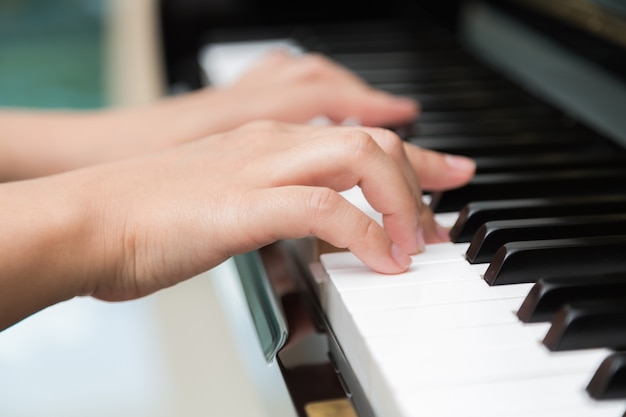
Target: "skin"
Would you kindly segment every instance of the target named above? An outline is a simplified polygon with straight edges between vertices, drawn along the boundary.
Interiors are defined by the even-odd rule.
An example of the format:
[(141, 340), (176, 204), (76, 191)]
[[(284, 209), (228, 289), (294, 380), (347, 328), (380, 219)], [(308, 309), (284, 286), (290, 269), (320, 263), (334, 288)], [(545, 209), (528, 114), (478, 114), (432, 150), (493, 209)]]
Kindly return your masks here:
[[(420, 203), (422, 186), (432, 190), (456, 187), (470, 180), (474, 171), (473, 161), (421, 149), (401, 141), (393, 132), (380, 128), (331, 126), (317, 127), (298, 123), (323, 113), (335, 121), (351, 116), (367, 122), (384, 124), (416, 117), (417, 106), (369, 88), (352, 74), (319, 57), (312, 57), (315, 76), (301, 77), (303, 57), (279, 65), (294, 68), (285, 72), (267, 69), (287, 58), (278, 53), (259, 65), (228, 90), (206, 90), (137, 109), (121, 109), (82, 115), (8, 111), (0, 116), (3, 132), (0, 142), (1, 155), (15, 157), (0, 162), (6, 176), (23, 180), (0, 183), (0, 269), (0, 330), (43, 308), (77, 296), (90, 296), (114, 302), (142, 297), (214, 267), (235, 254), (259, 248), (280, 239), (294, 239), (312, 235), (353, 253), (372, 269), (385, 274), (402, 273), (410, 263), (410, 256), (422, 251), (425, 243), (447, 241), (447, 233), (436, 224), (430, 211)], [(359, 186), (371, 205), (383, 215), (383, 227), (347, 202), (338, 192)], [(245, 122), (240, 115), (229, 117), (236, 103), (253, 121), (267, 111), (278, 121)], [(277, 84), (266, 90), (266, 100), (261, 100), (254, 77), (271, 81), (275, 75)], [(346, 102), (346, 107), (335, 105), (316, 89), (332, 84), (337, 100)], [(296, 100), (290, 107), (280, 103), (287, 99)], [(9, 141), (4, 134), (8, 131), (18, 140)], [(241, 104), (246, 90), (252, 99)], [(220, 96), (219, 106), (210, 100)]]
[(4, 109), (0, 114), (0, 179), (5, 181), (41, 176), (161, 150), (220, 132), (232, 129), (254, 120), (269, 119), (293, 123), (305, 123), (322, 114), (336, 122), (356, 117), (365, 125), (372, 126), (390, 125), (409, 121), (418, 117), (419, 105), (413, 101), (391, 95), (373, 89), (349, 71), (319, 55), (292, 56), (277, 52), (267, 56), (240, 78), (238, 82), (226, 88), (208, 88), (183, 95), (162, 99), (147, 106), (116, 108), (92, 111), (38, 111), (30, 109)]

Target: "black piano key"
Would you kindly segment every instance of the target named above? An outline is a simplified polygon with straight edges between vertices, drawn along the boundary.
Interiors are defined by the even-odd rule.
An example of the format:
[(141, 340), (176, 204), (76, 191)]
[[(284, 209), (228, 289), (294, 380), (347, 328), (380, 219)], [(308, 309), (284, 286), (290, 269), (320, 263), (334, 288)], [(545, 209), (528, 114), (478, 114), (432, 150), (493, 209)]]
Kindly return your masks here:
[[(469, 123), (474, 120), (501, 119), (510, 119), (521, 118), (525, 119), (534, 118), (546, 118), (561, 119), (557, 114), (548, 110), (541, 106), (537, 106), (530, 103), (520, 102), (522, 103), (514, 103), (502, 106), (473, 109), (445, 110), (436, 110), (423, 105), (419, 117), (419, 122), (436, 122), (457, 121)], [(567, 124), (565, 120), (563, 123)]]
[(472, 264), (489, 262), (500, 247), (506, 243), (516, 241), (523, 241), (547, 239), (558, 239), (580, 237), (619, 235), (626, 235), (626, 214), (614, 214), (612, 215), (575, 216), (491, 221), (482, 225), (474, 236), (465, 254), (467, 260)]
[(502, 155), (537, 154), (537, 152), (562, 151), (567, 148), (569, 152), (579, 151), (583, 146), (592, 149), (600, 146), (587, 134), (581, 131), (562, 131), (558, 132), (526, 132), (504, 135), (470, 136), (422, 137), (407, 135), (406, 140), (411, 143), (420, 147), (447, 153), (463, 155), (471, 157)]
[[(420, 135), (432, 137), (458, 135), (471, 136), (499, 135), (512, 134), (522, 131), (547, 131), (551, 132), (560, 129), (564, 127), (559, 120), (549, 119), (550, 118), (539, 119), (535, 118), (531, 119), (512, 119), (484, 120), (468, 122), (457, 121), (435, 122), (417, 122), (413, 128), (413, 134), (418, 136)], [(469, 99), (480, 99), (480, 97), (472, 97)], [(423, 101), (422, 105), (427, 105)]]
[[(487, 79), (470, 80), (468, 79), (446, 80), (435, 80), (428, 82), (421, 83), (416, 81), (410, 82), (400, 82), (395, 80), (385, 83), (377, 83), (375, 87), (394, 94), (407, 95), (425, 94), (433, 96), (465, 93), (467, 94), (476, 92), (491, 93), (495, 94), (501, 92), (506, 95), (512, 94), (516, 97), (522, 97), (525, 105), (544, 112), (548, 114), (557, 115), (557, 111), (545, 105), (541, 102), (534, 98), (525, 94), (517, 88), (502, 78), (491, 78)], [(424, 111), (433, 111), (430, 109), (424, 108)]]
[(357, 74), (368, 83), (376, 87), (379, 83), (402, 82), (440, 82), (450, 80), (462, 79), (481, 80), (488, 80), (496, 77), (494, 73), (480, 66), (468, 65), (460, 65), (433, 69), (409, 68), (405, 69), (401, 68), (383, 69), (363, 69)]
[(583, 238), (555, 239), (521, 242), (510, 242), (499, 248), (483, 276), (488, 285), (497, 285), (536, 282), (539, 278), (547, 276), (589, 274), (598, 274), (620, 272), (626, 272), (626, 235), (617, 236), (602, 236)]
[(599, 299), (607, 299), (626, 296), (626, 273), (600, 274), (568, 276), (546, 277), (538, 280), (528, 293), (518, 310), (516, 314), (522, 322), (527, 323), (550, 321), (554, 315), (563, 305), (577, 301)]
[(300, 41), (307, 50), (319, 52), (329, 56), (334, 56), (345, 53), (365, 53), (399, 51), (412, 51), (416, 54), (433, 51), (448, 51), (466, 54), (453, 39), (442, 36), (441, 32), (434, 36), (413, 36), (415, 32), (404, 32), (400, 30), (390, 30), (382, 32), (375, 32), (371, 29), (367, 30), (356, 30), (352, 31), (346, 28), (339, 32), (331, 33), (331, 28), (317, 28), (314, 36)]
[(366, 52), (347, 52), (331, 54), (329, 58), (336, 62), (349, 68), (358, 74), (360, 70), (369, 69), (406, 68), (436, 68), (444, 66), (469, 65), (476, 65), (475, 61), (471, 56), (460, 53), (456, 50), (424, 51), (416, 53), (414, 50), (372, 51)]
[[(503, 92), (496, 91), (492, 92), (486, 91), (454, 91), (445, 93), (418, 93), (403, 92), (402, 94), (419, 102), (422, 108), (426, 111), (450, 112), (466, 110), (487, 109), (502, 107), (513, 107), (525, 105), (523, 98), (517, 91)], [(427, 129), (422, 129), (422, 134), (428, 134)], [(426, 122), (428, 118), (419, 120)], [(482, 119), (476, 119), (475, 123)]]
[(608, 148), (601, 151), (559, 153), (555, 151), (535, 154), (513, 155), (502, 155), (487, 157), (475, 157), (473, 159), (476, 164), (476, 173), (516, 172), (542, 170), (567, 169), (597, 167), (620, 167), (626, 165), (626, 154), (612, 149)]
[(626, 399), (626, 352), (614, 352), (607, 357), (600, 365), (587, 385), (586, 390), (591, 397), (597, 400)]
[(554, 316), (550, 328), (543, 339), (543, 343), (550, 351), (556, 351), (598, 348), (621, 348), (626, 347), (626, 298), (608, 299), (576, 302), (563, 306)]
[(487, 221), (544, 217), (555, 216), (570, 216), (593, 214), (618, 213), (626, 213), (626, 194), (620, 194), (598, 195), (557, 198), (531, 199), (519, 199), (470, 202), (461, 209), (455, 223), (450, 230), (450, 239), (456, 243), (469, 242), (480, 226)]
[(471, 201), (518, 198), (549, 197), (562, 197), (576, 195), (588, 195), (624, 192), (626, 176), (626, 168), (607, 168), (605, 169), (586, 169), (549, 172), (482, 174), (477, 174), (467, 185), (454, 189), (442, 192), (433, 193), (430, 205), (434, 212), (451, 212), (458, 211), (465, 205)]

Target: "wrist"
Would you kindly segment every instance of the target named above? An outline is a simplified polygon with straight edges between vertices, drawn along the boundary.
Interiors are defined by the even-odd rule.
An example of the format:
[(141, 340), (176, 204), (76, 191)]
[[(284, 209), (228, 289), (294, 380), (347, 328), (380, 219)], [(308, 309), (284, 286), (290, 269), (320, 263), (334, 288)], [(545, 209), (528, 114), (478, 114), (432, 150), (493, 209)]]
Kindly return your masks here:
[(68, 188), (63, 176), (54, 176), (41, 179), (11, 183), (0, 185), (0, 199), (6, 202), (0, 209), (0, 222), (3, 232), (0, 238), (3, 250), (0, 254), (0, 265), (4, 272), (0, 280), (0, 330), (50, 305), (81, 295), (88, 295), (103, 265), (97, 261), (99, 249), (93, 233), (93, 211), (88, 208), (84, 198), (75, 194), (76, 189)]

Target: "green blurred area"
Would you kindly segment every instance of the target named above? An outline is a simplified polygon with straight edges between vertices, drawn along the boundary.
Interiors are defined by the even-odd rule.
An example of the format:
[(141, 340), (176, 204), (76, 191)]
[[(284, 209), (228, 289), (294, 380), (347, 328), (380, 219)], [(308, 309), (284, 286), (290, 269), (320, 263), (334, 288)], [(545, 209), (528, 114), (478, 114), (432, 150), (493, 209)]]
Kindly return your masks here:
[(0, 0), (0, 106), (36, 107), (41, 108), (97, 108), (106, 105), (104, 39), (106, 0)]

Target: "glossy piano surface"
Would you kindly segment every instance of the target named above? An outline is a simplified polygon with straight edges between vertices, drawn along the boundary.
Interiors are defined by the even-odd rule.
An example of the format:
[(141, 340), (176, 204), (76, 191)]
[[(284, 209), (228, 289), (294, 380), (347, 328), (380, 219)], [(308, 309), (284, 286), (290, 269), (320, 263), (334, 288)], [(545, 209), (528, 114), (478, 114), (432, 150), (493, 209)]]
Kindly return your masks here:
[[(624, 362), (620, 356), (624, 318), (619, 293), (608, 301), (599, 296), (563, 301), (554, 315), (535, 323), (524, 323), (517, 314), (538, 281), (558, 282), (585, 274), (588, 278), (626, 275), (626, 231), (619, 221), (626, 196), (626, 117), (626, 91), (620, 70), (623, 46), (603, 30), (581, 31), (580, 22), (570, 20), (531, 1), (461, 2), (459, 25), (439, 24), (431, 13), (415, 13), (400, 19), (392, 13), (341, 18), (246, 25), (236, 24), (205, 32), (204, 41), (292, 38), (306, 50), (320, 51), (350, 68), (378, 88), (415, 97), (423, 103), (421, 119), (411, 126), (392, 126), (404, 139), (420, 146), (473, 156), (478, 164), (478, 176), (467, 188), (427, 196), (438, 218), (454, 230), (454, 243), (429, 245), (425, 253), (415, 257), (410, 272), (397, 276), (382, 276), (371, 272), (349, 253), (317, 254), (301, 252), (301, 242), (281, 242), (260, 252), (269, 277), (283, 283), (280, 294), (294, 338), (304, 333), (293, 321), (305, 310), (313, 314), (308, 320), (309, 343), (296, 343), (310, 360), (291, 343), (277, 355), (287, 381), (308, 380), (308, 390), (290, 389), (299, 412), (305, 417), (307, 402), (340, 397), (350, 398), (359, 417), (472, 415), (481, 416), (621, 416), (626, 410), (623, 384)], [(476, 261), (468, 248), (482, 244), (487, 232), (498, 229), (497, 247)], [(608, 13), (596, 3), (581, 1), (589, 15), (607, 24), (617, 24), (609, 15), (619, 16), (619, 6)], [(462, 223), (479, 210), (471, 232)], [(353, 202), (369, 212), (370, 208), (357, 196)], [(494, 278), (502, 271), (507, 271), (506, 279)], [(291, 291), (281, 292), (290, 281)], [(439, 12), (431, 3), (428, 12)]]

